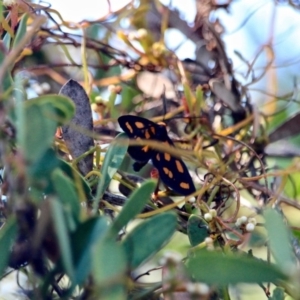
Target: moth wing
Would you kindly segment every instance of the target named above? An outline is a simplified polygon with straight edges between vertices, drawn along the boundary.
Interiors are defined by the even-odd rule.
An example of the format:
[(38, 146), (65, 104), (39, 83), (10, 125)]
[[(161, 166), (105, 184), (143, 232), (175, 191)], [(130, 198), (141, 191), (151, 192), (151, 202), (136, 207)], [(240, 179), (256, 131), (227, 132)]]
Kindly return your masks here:
[[(195, 192), (195, 187), (189, 172), (185, 164), (182, 160), (178, 158), (173, 156), (166, 152), (156, 152), (152, 158), (153, 165), (158, 169), (160, 178), (166, 185), (179, 194), (184, 195), (188, 195)], [(172, 141), (168, 139), (167, 144), (173, 145)]]
[[(129, 146), (128, 151), (129, 155), (135, 160), (138, 162), (146, 164), (151, 158), (153, 155), (153, 149), (152, 151), (149, 147), (133, 146)], [(140, 167), (139, 169), (141, 169)]]
[[(157, 124), (147, 119), (136, 116), (127, 115), (117, 118), (120, 126), (128, 136), (129, 138), (137, 140), (140, 139), (147, 139), (151, 140), (155, 139), (157, 128)], [(128, 151), (129, 155), (135, 160), (145, 163), (149, 161), (153, 155), (154, 151), (150, 147), (146, 146), (129, 146)]]
[(137, 137), (145, 139), (146, 132), (149, 132), (150, 138), (154, 138), (156, 133), (154, 132), (157, 128), (157, 124), (147, 119), (141, 117), (129, 115), (125, 115), (118, 118), (118, 122), (120, 126), (127, 135), (131, 138), (137, 138)]

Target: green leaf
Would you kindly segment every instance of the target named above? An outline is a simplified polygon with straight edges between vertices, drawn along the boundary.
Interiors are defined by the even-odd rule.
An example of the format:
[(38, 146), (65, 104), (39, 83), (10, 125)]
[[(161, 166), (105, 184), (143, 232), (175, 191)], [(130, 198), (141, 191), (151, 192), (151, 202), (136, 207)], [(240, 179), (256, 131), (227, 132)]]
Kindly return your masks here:
[[(57, 156), (53, 148), (48, 148), (42, 157), (35, 162), (29, 166), (28, 170), (29, 180), (28, 182), (31, 187), (30, 193), (33, 198), (39, 202), (43, 200), (45, 195), (56, 194), (56, 190), (54, 189), (53, 182), (51, 178), (51, 173), (57, 168), (61, 167), (61, 160)], [(44, 195), (40, 197), (34, 197), (39, 194)], [(38, 194), (32, 195), (33, 191)]]
[(92, 268), (92, 250), (96, 242), (100, 240), (104, 236), (107, 231), (108, 225), (107, 219), (103, 217), (91, 218), (82, 224), (79, 225), (75, 232), (71, 234), (71, 241), (72, 249), (74, 260), (73, 260), (75, 268), (74, 284), (78, 284), (81, 285), (90, 273)]
[(129, 221), (133, 219), (138, 213), (140, 213), (150, 199), (151, 195), (154, 191), (157, 184), (155, 180), (149, 180), (144, 182), (141, 186), (132, 193), (126, 203), (117, 217), (114, 221), (111, 228), (111, 234), (117, 234), (123, 227), (127, 225)]
[(108, 102), (109, 106), (109, 112), (111, 117), (113, 118), (117, 118), (118, 116), (118, 110), (116, 108), (116, 102), (115, 104), (118, 95), (117, 94), (116, 92), (112, 91), (110, 94)]
[(0, 235), (0, 254), (1, 252), (0, 259), (0, 275), (1, 277), (7, 266), (11, 247), (15, 239), (17, 232), (17, 226), (16, 221), (14, 218), (10, 218), (2, 228), (1, 226)]
[(264, 211), (265, 223), (265, 227), (267, 231), (269, 240), (270, 248), (275, 260), (278, 264), (281, 269), (287, 272), (294, 269), (293, 267), (296, 265), (296, 259), (293, 252), (291, 244), (291, 233), (288, 229), (286, 225), (283, 221), (283, 217), (278, 212), (273, 209), (267, 209)]
[[(278, 99), (276, 106), (278, 113), (272, 116), (267, 124), (267, 130), (270, 134), (272, 138), (272, 142), (273, 142), (278, 139), (273, 136), (278, 134), (277, 129), (281, 127), (284, 123), (295, 115), (299, 110), (299, 106), (295, 103), (291, 103), (291, 105), (287, 106), (285, 105), (283, 101), (279, 101), (283, 99)], [(293, 130), (295, 129), (291, 129), (289, 130)]]
[(76, 186), (77, 190), (82, 189), (83, 191), (83, 193), (86, 197), (86, 199), (80, 199), (80, 201), (90, 200), (93, 198), (91, 193), (91, 189), (84, 177), (74, 168), (73, 168), (71, 164), (63, 160), (60, 160), (60, 165), (63, 172), (70, 177), (73, 181), (74, 182), (76, 182)]
[(61, 96), (51, 95), (41, 97), (28, 101), (23, 105), (20, 102), (19, 109), (17, 127), (18, 137), (18, 141), (21, 148), (23, 150), (24, 156), (29, 165), (40, 160), (45, 153), (52, 145), (56, 128), (64, 122), (68, 121), (74, 111), (74, 106), (68, 98)]
[(34, 164), (30, 167), (29, 171), (29, 175), (35, 179), (33, 180), (43, 179), (48, 178), (51, 172), (56, 168), (60, 166), (61, 162), (58, 158), (55, 152), (52, 148), (48, 148), (50, 149), (47, 149), (43, 156)]
[(123, 84), (122, 87), (121, 97), (122, 101), (121, 103), (122, 105), (122, 109), (123, 107), (125, 111), (129, 112), (134, 106), (132, 99), (141, 93), (136, 89), (135, 89), (128, 84)]
[(51, 203), (51, 211), (54, 225), (60, 250), (62, 263), (65, 271), (72, 281), (74, 277), (74, 268), (73, 263), (72, 250), (70, 242), (70, 238), (67, 225), (66, 218), (63, 207), (56, 199), (52, 199), (50, 203)]
[(19, 43), (24, 37), (26, 33), (27, 27), (27, 21), (29, 16), (28, 14), (24, 14), (21, 19), (19, 23), (17, 31), (13, 44), (13, 48), (17, 48), (16, 47)]
[(127, 137), (125, 133), (120, 133), (110, 145), (105, 156), (101, 171), (102, 176), (101, 177), (98, 185), (97, 190), (96, 198), (98, 201), (96, 201), (94, 206), (97, 211), (98, 207), (99, 200), (102, 196), (107, 188), (113, 176), (121, 165), (125, 155), (127, 151), (128, 144), (124, 142), (118, 144), (118, 140), (124, 139)]
[(5, 34), (3, 39), (3, 43), (6, 48), (6, 49), (10, 49), (11, 41), (11, 36), (7, 31), (6, 34)]
[(272, 296), (269, 298), (267, 299), (272, 300), (284, 300), (285, 298), (284, 289), (280, 287), (276, 287), (273, 291)]
[(210, 252), (203, 250), (197, 252), (186, 261), (187, 271), (194, 280), (210, 284), (226, 285), (230, 284), (245, 283), (277, 282), (279, 280), (287, 278), (277, 267), (266, 262), (249, 256), (236, 254), (232, 255), (224, 255), (223, 253), (215, 252)]
[(201, 218), (195, 215), (191, 215), (188, 220), (187, 228), (187, 232), (189, 239), (190, 243), (193, 247), (197, 245), (205, 240), (205, 238), (209, 236), (207, 223)]
[(190, 112), (194, 111), (193, 110), (194, 96), (189, 85), (186, 83), (184, 83), (183, 87), (184, 89), (184, 93), (186, 101), (187, 106)]
[(198, 85), (196, 89), (196, 93), (195, 97), (196, 99), (195, 103), (194, 108), (195, 113), (198, 115), (204, 107), (205, 105), (205, 101), (204, 96), (203, 89), (201, 85)]
[(100, 240), (95, 246), (93, 250), (93, 270), (94, 280), (97, 286), (96, 291), (98, 297), (97, 299), (105, 300), (122, 299), (127, 299), (125, 287), (126, 257), (122, 248), (115, 240), (106, 238), (107, 239)]
[(80, 222), (79, 221), (80, 213), (80, 204), (77, 192), (74, 184), (66, 175), (65, 176), (61, 170), (58, 169), (53, 172), (52, 177), (53, 184), (59, 198), (61, 202), (64, 206), (64, 209), (72, 214), (76, 223)]
[(35, 98), (29, 100), (31, 101), (27, 101), (26, 104), (27, 106), (36, 105), (40, 105), (48, 107), (48, 105), (54, 108), (56, 114), (52, 114), (52, 112), (47, 112), (49, 113), (44, 115), (56, 122), (57, 126), (60, 126), (71, 120), (75, 112), (75, 106), (73, 102), (70, 98), (63, 95), (49, 94), (45, 95)]
[[(288, 197), (292, 198), (296, 198), (298, 201), (300, 198), (300, 187), (298, 184), (294, 184), (300, 181), (300, 173), (298, 172), (294, 172), (296, 173), (290, 173), (286, 179), (287, 179), (285, 184), (284, 187), (284, 194)], [(276, 164), (287, 162), (288, 165), (290, 165), (292, 161), (278, 158), (276, 160)], [(284, 168), (287, 166), (280, 166), (280, 168)]]
[(50, 113), (55, 114), (53, 107), (49, 106), (33, 105), (25, 107), (23, 118), (23, 122), (18, 123), (18, 137), (19, 143), (23, 152), (24, 157), (26, 161), (29, 165), (34, 163), (41, 159), (41, 158), (50, 147), (52, 144), (57, 124), (46, 116)]
[[(97, 69), (94, 78), (97, 79), (101, 79), (110, 77), (115, 76), (117, 76), (121, 74), (121, 69), (119, 65), (118, 65), (108, 68), (109, 69), (99, 68)], [(109, 64), (109, 62), (111, 59), (111, 57), (100, 51), (98, 54), (100, 61), (104, 64)], [(99, 38), (99, 31), (98, 29), (98, 34), (95, 37)], [(101, 29), (103, 30), (103, 28), (98, 28)], [(87, 29), (89, 29), (88, 27)]]
[[(2, 81), (1, 83), (3, 92), (4, 92), (12, 88), (13, 79), (12, 78), (10, 72), (13, 66), (10, 66), (7, 71), (6, 69), (5, 72), (3, 76)], [(2, 48), (4, 47), (0, 47), (0, 66), (4, 65), (3, 64), (3, 62), (6, 58), (7, 54), (5, 50), (7, 50)]]
[(177, 223), (177, 219), (175, 214), (171, 213), (162, 213), (151, 218), (141, 223), (128, 234), (122, 244), (125, 250), (127, 256), (128, 262), (130, 269), (134, 269), (160, 250), (171, 238), (176, 229)]

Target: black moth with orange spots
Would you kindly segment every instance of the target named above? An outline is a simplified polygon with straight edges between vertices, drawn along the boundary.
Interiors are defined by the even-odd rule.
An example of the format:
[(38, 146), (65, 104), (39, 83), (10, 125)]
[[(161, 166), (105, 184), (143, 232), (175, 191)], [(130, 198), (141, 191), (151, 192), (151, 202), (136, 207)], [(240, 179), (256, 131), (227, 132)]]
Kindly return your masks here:
[[(155, 168), (158, 170), (160, 178), (166, 185), (179, 194), (184, 195), (188, 195), (196, 191), (192, 179), (186, 166), (182, 160), (173, 156), (166, 152), (160, 152), (151, 148), (148, 146), (129, 146), (128, 151), (129, 155), (135, 160), (138, 161), (133, 165), (134, 171), (139, 171), (151, 159)], [(118, 117), (118, 121), (120, 126), (128, 136), (129, 138), (138, 140), (142, 139), (159, 141), (168, 145), (174, 147), (172, 140), (168, 136), (165, 124), (161, 123), (157, 124), (147, 119), (141, 117), (129, 115)]]

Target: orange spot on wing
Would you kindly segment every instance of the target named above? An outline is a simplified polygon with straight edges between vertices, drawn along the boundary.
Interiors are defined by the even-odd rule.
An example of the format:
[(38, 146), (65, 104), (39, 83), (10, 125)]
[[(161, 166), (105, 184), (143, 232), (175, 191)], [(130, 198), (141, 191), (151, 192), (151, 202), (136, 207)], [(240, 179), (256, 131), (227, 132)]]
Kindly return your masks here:
[(173, 178), (173, 172), (172, 174), (171, 170), (167, 169), (169, 168), (164, 167), (163, 170), (166, 175), (170, 178)]
[(141, 151), (148, 152), (149, 148), (149, 146), (145, 146), (141, 149), (143, 150)]
[(133, 133), (133, 129), (129, 123), (130, 122), (126, 122), (125, 125), (127, 129), (128, 129), (130, 133)]
[(156, 133), (155, 127), (151, 126), (153, 127), (150, 127), (151, 132), (154, 134)]
[(156, 155), (156, 158), (159, 162), (160, 160), (160, 156), (158, 152)]
[(150, 139), (151, 137), (147, 129), (145, 132), (145, 137), (146, 139)]
[(190, 187), (190, 185), (189, 184), (185, 182), (181, 182), (180, 185), (181, 188), (185, 189), (189, 189)]
[(170, 161), (171, 159), (171, 155), (168, 153), (164, 153), (164, 156), (165, 160)]
[(182, 164), (179, 160), (175, 160), (176, 167), (177, 169), (180, 173), (184, 173), (184, 170)]
[(135, 126), (139, 129), (141, 129), (145, 127), (143, 123), (141, 122), (135, 122)]

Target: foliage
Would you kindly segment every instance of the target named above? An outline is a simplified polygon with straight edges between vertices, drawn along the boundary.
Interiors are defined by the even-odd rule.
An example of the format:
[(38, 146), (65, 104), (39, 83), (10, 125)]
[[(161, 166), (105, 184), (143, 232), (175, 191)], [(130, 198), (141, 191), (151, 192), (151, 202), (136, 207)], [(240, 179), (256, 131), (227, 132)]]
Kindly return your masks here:
[[(300, 154), (286, 141), (286, 147), (276, 154), (283, 159), (274, 161), (269, 146), (276, 141), (292, 137), (297, 144), (299, 111), (276, 104), (277, 110), (268, 116), (263, 107), (258, 110), (253, 106), (248, 92), (250, 84), (239, 82), (222, 41), (222, 24), (209, 18), (213, 11), (230, 7), (231, 3), (218, 5), (213, 1), (196, 1), (197, 13), (193, 30), (180, 18), (178, 12), (155, 1), (140, 0), (138, 4), (130, 3), (98, 20), (73, 23), (65, 21), (58, 11), (46, 5), (18, 0), (0, 3), (1, 40), (0, 49), (0, 151), (1, 155), (0, 244), (0, 285), (5, 281), (10, 269), (26, 274), (31, 283), (21, 291), (31, 299), (181, 299), (229, 299), (242, 282), (262, 287), (261, 294), (279, 300), (287, 295), (299, 300), (299, 224), (294, 224), (292, 216), (299, 210), (297, 180), (300, 173), (298, 161), (292, 157)], [(137, 174), (132, 167), (134, 161), (126, 152), (132, 146), (155, 149), (167, 161), (185, 161), (197, 190), (184, 198), (160, 183), (149, 161)], [(156, 122), (166, 121), (169, 135), (176, 147), (151, 138), (129, 140), (124, 133), (120, 133), (117, 118), (125, 114), (138, 115)], [(193, 41), (202, 45), (194, 60), (181, 61), (166, 46), (164, 38), (168, 28), (176, 28)], [(143, 279), (157, 269), (161, 274), (153, 281)], [(122, 19), (130, 20), (130, 33), (121, 27)], [(80, 47), (82, 63), (77, 63), (75, 57)], [(255, 72), (253, 63), (247, 63), (248, 73)], [(118, 28), (117, 35), (106, 28)], [(264, 47), (272, 50), (272, 43)], [(158, 17), (158, 23), (149, 15)], [(270, 71), (266, 66), (264, 76)], [(31, 97), (34, 90), (38, 97)], [(169, 79), (166, 70), (172, 73)]]

